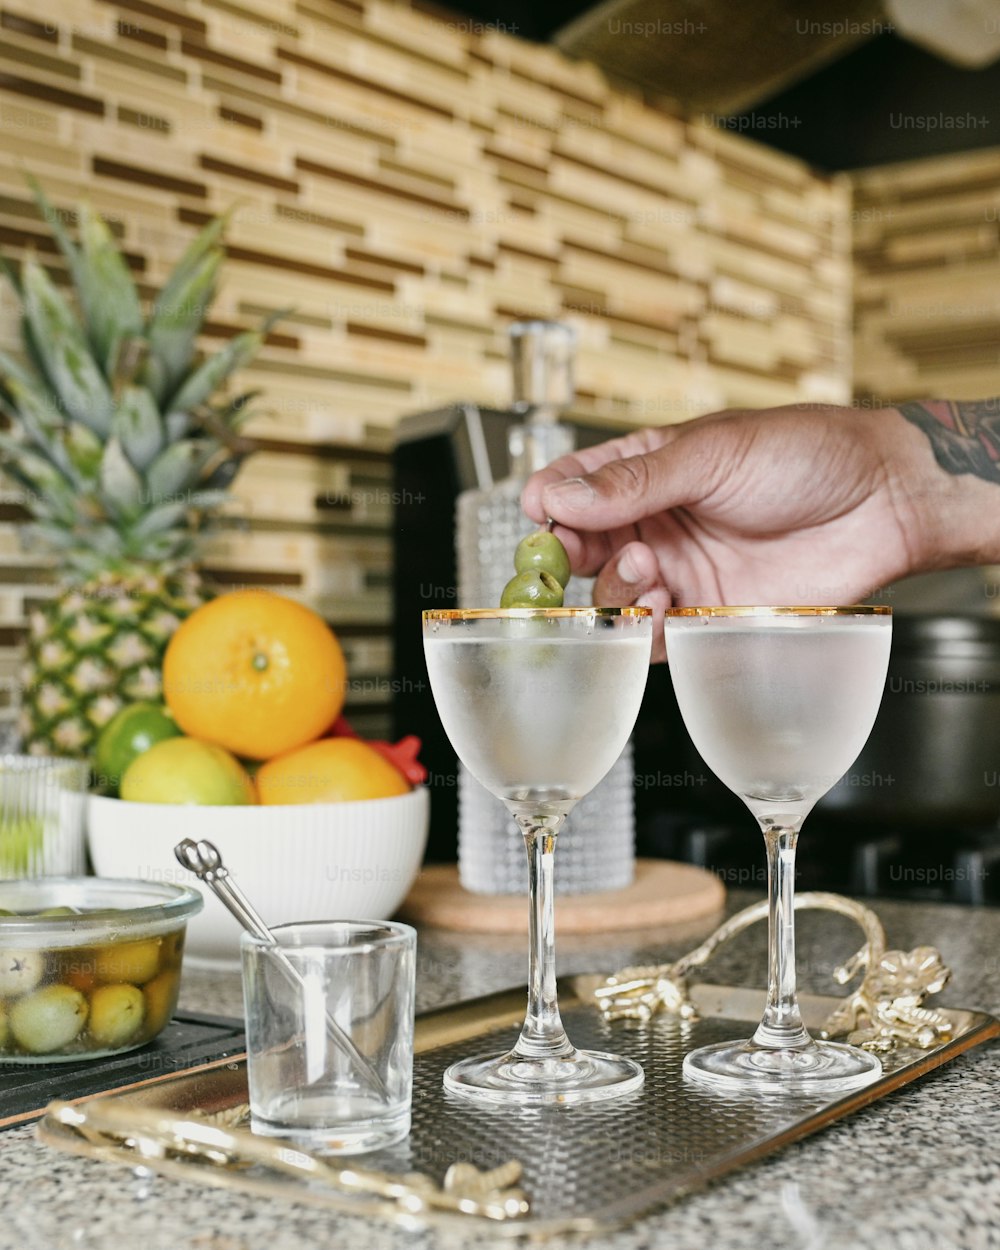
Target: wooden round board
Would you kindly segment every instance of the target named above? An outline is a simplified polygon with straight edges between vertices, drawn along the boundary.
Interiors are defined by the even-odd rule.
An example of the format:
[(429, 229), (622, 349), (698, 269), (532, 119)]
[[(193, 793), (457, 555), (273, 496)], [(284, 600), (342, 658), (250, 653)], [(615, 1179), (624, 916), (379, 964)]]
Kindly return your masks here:
[[(660, 860), (638, 859), (633, 884), (621, 890), (556, 897), (556, 932), (577, 934), (616, 931), (683, 922), (713, 914), (723, 906), (725, 890), (718, 876), (693, 865)], [(460, 885), (457, 864), (425, 865), (400, 910), (402, 920), (452, 930), (492, 933), (527, 932), (526, 895), (484, 895), (470, 892)]]

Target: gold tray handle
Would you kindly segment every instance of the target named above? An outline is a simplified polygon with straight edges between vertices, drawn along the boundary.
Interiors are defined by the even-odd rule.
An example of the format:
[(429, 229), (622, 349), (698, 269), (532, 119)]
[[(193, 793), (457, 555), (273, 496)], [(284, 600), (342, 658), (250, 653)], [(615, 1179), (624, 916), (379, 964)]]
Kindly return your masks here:
[(451, 1164), (441, 1186), (423, 1173), (392, 1174), (376, 1170), (335, 1164), (332, 1160), (278, 1139), (259, 1136), (245, 1129), (232, 1129), (198, 1116), (180, 1117), (148, 1107), (132, 1107), (105, 1097), (80, 1103), (52, 1102), (45, 1115), (96, 1146), (124, 1149), (150, 1161), (174, 1158), (232, 1170), (258, 1165), (304, 1180), (317, 1182), (359, 1199), (379, 1200), (411, 1215), (432, 1211), (476, 1216), (494, 1221), (508, 1221), (529, 1213), (528, 1199), (516, 1185), (522, 1174), (521, 1164), (513, 1159), (485, 1173), (470, 1163)]
[[(820, 1033), (824, 1037), (846, 1036), (849, 1042), (875, 1052), (888, 1053), (898, 1045), (929, 1049), (951, 1039), (954, 1026), (946, 1014), (924, 1006), (926, 998), (944, 988), (951, 975), (936, 948), (922, 945), (908, 952), (886, 949), (885, 931), (877, 915), (868, 907), (839, 894), (813, 891), (797, 895), (795, 908), (833, 911), (854, 921), (864, 931), (865, 944), (833, 972), (836, 983), (845, 985), (863, 970), (862, 982), (827, 1019)], [(671, 964), (628, 967), (609, 977), (593, 991), (598, 1007), (608, 1020), (631, 1019), (645, 1021), (661, 1011), (692, 1020), (698, 1016), (690, 995), (690, 973), (706, 964), (723, 943), (769, 915), (766, 899), (736, 913), (700, 945)]]

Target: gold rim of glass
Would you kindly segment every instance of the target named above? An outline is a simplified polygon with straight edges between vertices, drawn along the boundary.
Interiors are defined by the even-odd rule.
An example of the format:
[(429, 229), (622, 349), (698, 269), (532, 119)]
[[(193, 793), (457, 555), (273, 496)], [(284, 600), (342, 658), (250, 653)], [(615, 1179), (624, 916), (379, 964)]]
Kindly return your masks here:
[(841, 606), (819, 605), (789, 606), (726, 606), (670, 608), (666, 610), (666, 617), (728, 616), (769, 616), (791, 615), (814, 616), (871, 615), (891, 616), (892, 607), (881, 605), (855, 605)]
[(641, 618), (653, 616), (653, 609), (646, 607), (559, 607), (554, 608), (438, 609), (423, 610), (422, 615), (424, 621), (521, 618), (528, 619), (536, 618), (609, 617)]

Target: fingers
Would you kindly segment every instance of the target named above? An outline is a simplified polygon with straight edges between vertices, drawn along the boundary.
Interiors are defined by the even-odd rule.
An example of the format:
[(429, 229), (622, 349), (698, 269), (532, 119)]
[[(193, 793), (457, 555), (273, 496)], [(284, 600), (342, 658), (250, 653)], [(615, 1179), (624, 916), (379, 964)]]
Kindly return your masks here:
[(637, 530), (633, 526), (611, 531), (601, 531), (590, 533), (582, 531), (578, 532), (557, 524), (553, 530), (566, 549), (573, 572), (579, 576), (587, 577), (596, 576), (618, 550), (637, 538)]
[(549, 519), (543, 503), (543, 493), (549, 485), (567, 479), (581, 476), (587, 471), (576, 455), (568, 455), (558, 459), (543, 469), (533, 474), (526, 483), (521, 496), (521, 506), (526, 515), (538, 524), (543, 524)]
[(678, 489), (686, 489), (689, 495), (696, 485), (677, 473), (677, 465), (670, 460), (673, 448), (668, 446), (655, 453), (635, 455), (611, 461), (590, 473), (550, 483), (543, 488), (541, 501), (543, 511), (565, 527), (588, 531), (606, 531), (633, 523), (665, 509), (690, 500), (678, 497)]
[(594, 586), (594, 602), (611, 606), (627, 606), (636, 604), (642, 596), (655, 588), (663, 588), (662, 577), (656, 556), (648, 546), (640, 542), (631, 542), (626, 545), (604, 565), (598, 574)]
[(703, 502), (719, 485), (733, 465), (735, 449), (721, 422), (695, 422), (666, 431), (669, 436), (651, 450), (613, 459), (582, 475), (550, 482), (542, 488), (541, 510), (564, 526), (581, 532), (617, 532), (664, 511)]
[(671, 594), (663, 584), (658, 561), (650, 548), (641, 542), (632, 542), (623, 547), (601, 570), (595, 581), (593, 595), (594, 603), (610, 606), (643, 606), (653, 609), (653, 633), (652, 662), (662, 662), (665, 658), (664, 632), (662, 623), (664, 611), (672, 604)]
[(586, 476), (619, 459), (651, 452), (675, 436), (675, 428), (643, 429), (560, 458), (533, 475), (526, 484), (521, 501), (523, 509), (528, 516), (540, 525), (548, 519), (543, 500), (543, 493), (548, 486), (566, 479)]

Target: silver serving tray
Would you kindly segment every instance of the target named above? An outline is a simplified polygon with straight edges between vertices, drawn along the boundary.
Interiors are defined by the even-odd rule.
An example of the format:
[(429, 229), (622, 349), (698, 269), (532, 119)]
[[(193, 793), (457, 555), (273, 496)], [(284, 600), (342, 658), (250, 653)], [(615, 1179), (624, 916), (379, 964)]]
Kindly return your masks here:
[[(645, 1023), (608, 1021), (595, 1009), (592, 991), (605, 977), (594, 975), (560, 980), (560, 1006), (567, 1029), (576, 1045), (625, 1054), (645, 1067), (645, 1087), (624, 1099), (596, 1105), (511, 1109), (477, 1106), (443, 1092), (442, 1073), (458, 1056), (499, 1051), (514, 1044), (523, 1017), (525, 993), (521, 987), (425, 1013), (417, 1017), (412, 1132), (406, 1143), (348, 1162), (398, 1175), (420, 1171), (440, 1182), (451, 1164), (467, 1161), (487, 1171), (514, 1157), (524, 1165), (520, 1185), (531, 1203), (528, 1212), (514, 1219), (488, 1221), (473, 1214), (419, 1210), (281, 1173), (260, 1163), (220, 1166), (174, 1155), (141, 1161), (164, 1175), (252, 1194), (392, 1220), (409, 1226), (448, 1224), (472, 1231), (488, 1227), (494, 1236), (537, 1238), (570, 1232), (594, 1233), (621, 1226), (888, 1095), (989, 1038), (1000, 1035), (1000, 1021), (981, 1012), (941, 1009), (953, 1023), (953, 1039), (930, 1050), (900, 1048), (883, 1058), (884, 1073), (879, 1082), (835, 1100), (715, 1094), (691, 1083), (682, 1075), (682, 1056), (693, 1047), (751, 1034), (761, 1016), (764, 991), (707, 984), (694, 985), (691, 996), (701, 1018), (692, 1022), (664, 1013)], [(247, 1101), (245, 1063), (229, 1059), (147, 1088), (107, 1097), (126, 1107), (155, 1109), (182, 1117), (196, 1115), (226, 1126), (238, 1122)], [(87, 1139), (49, 1112), (37, 1128), (40, 1139), (53, 1148), (135, 1167), (137, 1159), (126, 1145)], [(807, 1025), (817, 1029), (842, 1000), (835, 997), (803, 995), (800, 1000)]]

